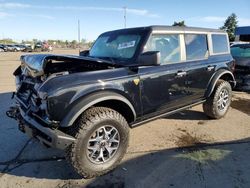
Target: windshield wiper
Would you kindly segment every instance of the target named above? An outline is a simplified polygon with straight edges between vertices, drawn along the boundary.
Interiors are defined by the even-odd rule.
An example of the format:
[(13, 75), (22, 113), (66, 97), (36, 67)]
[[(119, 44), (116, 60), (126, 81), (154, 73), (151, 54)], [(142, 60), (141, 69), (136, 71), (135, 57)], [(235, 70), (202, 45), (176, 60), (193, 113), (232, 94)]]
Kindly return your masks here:
[(115, 60), (115, 58), (104, 56), (100, 57), (96, 57), (98, 58), (111, 61), (113, 65), (114, 64), (117, 64)]

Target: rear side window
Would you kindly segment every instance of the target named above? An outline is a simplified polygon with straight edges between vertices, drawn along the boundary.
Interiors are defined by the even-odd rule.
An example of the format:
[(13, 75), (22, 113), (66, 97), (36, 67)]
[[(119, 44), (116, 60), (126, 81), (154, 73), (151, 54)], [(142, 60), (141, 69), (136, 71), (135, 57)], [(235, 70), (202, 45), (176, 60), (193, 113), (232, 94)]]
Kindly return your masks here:
[(208, 57), (208, 53), (207, 36), (204, 34), (186, 34), (185, 37), (186, 56), (186, 60), (193, 60), (204, 59)]
[(227, 35), (221, 34), (212, 34), (212, 39), (213, 49), (213, 53), (228, 53), (228, 44)]

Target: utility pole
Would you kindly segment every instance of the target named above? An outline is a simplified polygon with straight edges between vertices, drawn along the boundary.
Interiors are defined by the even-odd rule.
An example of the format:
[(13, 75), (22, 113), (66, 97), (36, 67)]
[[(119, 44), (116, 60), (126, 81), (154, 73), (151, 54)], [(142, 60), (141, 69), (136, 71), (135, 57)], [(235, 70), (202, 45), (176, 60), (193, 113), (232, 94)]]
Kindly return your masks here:
[(79, 49), (79, 53), (80, 51), (80, 20), (78, 18), (78, 37)]
[(124, 28), (126, 28), (127, 17), (126, 13), (127, 11), (127, 7), (125, 6), (123, 7), (124, 11)]

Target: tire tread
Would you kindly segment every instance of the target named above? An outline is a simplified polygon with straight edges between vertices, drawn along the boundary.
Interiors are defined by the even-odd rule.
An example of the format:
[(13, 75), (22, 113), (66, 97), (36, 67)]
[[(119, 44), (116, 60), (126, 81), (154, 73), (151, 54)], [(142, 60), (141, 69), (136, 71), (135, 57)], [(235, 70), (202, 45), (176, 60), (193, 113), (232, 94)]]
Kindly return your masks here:
[[(231, 85), (227, 81), (219, 79), (217, 82), (213, 92), (207, 99), (206, 102), (203, 103), (203, 110), (205, 114), (209, 117), (213, 119), (219, 119), (223, 117), (227, 112), (229, 108), (229, 106), (223, 116), (220, 116), (216, 111), (216, 103), (217, 101), (215, 100), (217, 95), (219, 95), (221, 88), (226, 87), (230, 87), (230, 92), (232, 92), (231, 87)], [(231, 96), (230, 98), (231, 101)], [(231, 93), (229, 94), (231, 95)]]
[[(89, 130), (92, 126), (103, 118), (110, 118), (115, 119), (120, 122), (120, 125), (124, 127), (127, 132), (126, 134), (126, 138), (128, 141), (129, 137), (129, 131), (127, 122), (123, 116), (114, 110), (109, 108), (103, 107), (94, 107), (89, 109), (78, 119), (78, 120), (72, 127), (70, 134), (76, 138), (76, 139), (85, 132)], [(119, 157), (119, 159), (111, 167), (100, 172), (89, 172), (82, 169), (77, 159), (77, 143), (75, 142), (67, 149), (66, 153), (66, 157), (70, 162), (76, 171), (85, 178), (90, 178), (99, 176), (104, 174), (114, 169), (119, 163), (122, 159), (125, 153)], [(125, 150), (126, 151), (128, 145), (127, 143)]]

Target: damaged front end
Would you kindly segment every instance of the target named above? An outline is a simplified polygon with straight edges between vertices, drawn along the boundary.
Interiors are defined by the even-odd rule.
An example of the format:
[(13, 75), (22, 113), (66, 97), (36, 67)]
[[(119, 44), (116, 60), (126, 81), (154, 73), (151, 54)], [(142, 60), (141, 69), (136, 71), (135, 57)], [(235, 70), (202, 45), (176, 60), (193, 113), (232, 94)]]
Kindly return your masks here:
[(21, 131), (27, 134), (31, 137), (35, 137), (47, 146), (54, 147), (61, 149), (64, 149), (74, 142), (75, 138), (67, 134), (60, 130), (60, 122), (52, 119), (48, 111), (47, 97), (46, 93), (39, 92), (39, 88), (48, 80), (54, 77), (67, 75), (79, 72), (108, 69), (111, 65), (107, 62), (99, 63), (94, 59), (75, 56), (61, 56), (41, 54), (39, 55), (29, 55), (21, 57), (21, 64), (13, 74), (14, 74), (16, 82), (16, 92), (14, 92), (12, 98), (15, 98), (15, 105), (11, 107), (6, 113), (7, 116), (18, 121), (20, 131)]
[(16, 107), (12, 107), (5, 113), (8, 117), (16, 119), (18, 123), (18, 127), (21, 132), (26, 133), (29, 137), (33, 137), (37, 139), (43, 144), (48, 147), (52, 147), (64, 150), (65, 149), (75, 141), (75, 138), (69, 135), (68, 135), (61, 131), (55, 128), (51, 127), (41, 126), (41, 124), (39, 123), (31, 116), (26, 112), (19, 107), (21, 106), (14, 106)]

